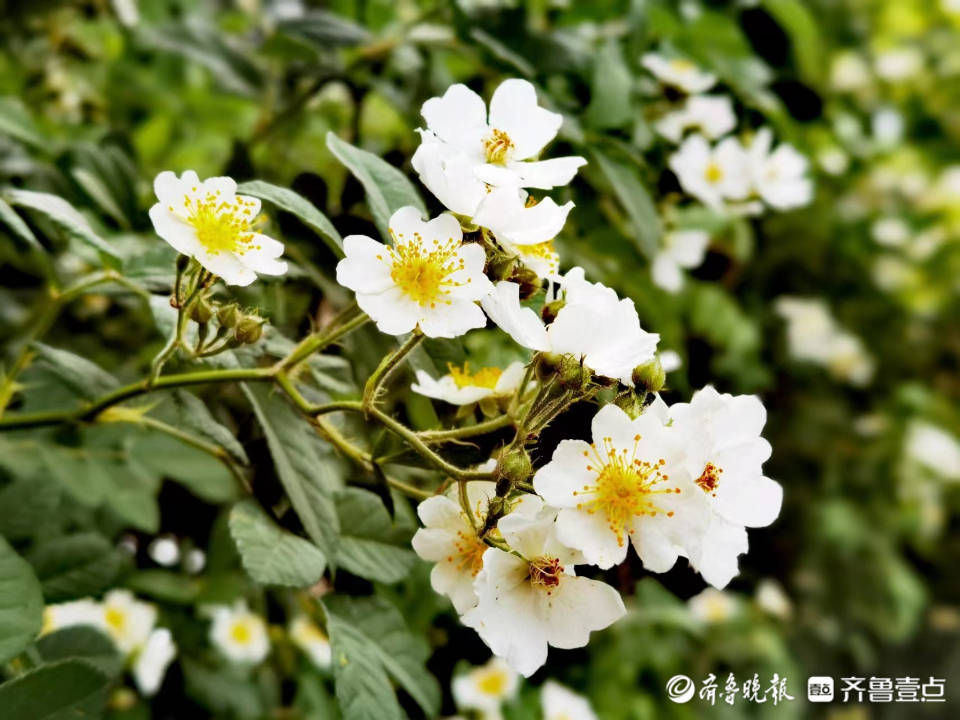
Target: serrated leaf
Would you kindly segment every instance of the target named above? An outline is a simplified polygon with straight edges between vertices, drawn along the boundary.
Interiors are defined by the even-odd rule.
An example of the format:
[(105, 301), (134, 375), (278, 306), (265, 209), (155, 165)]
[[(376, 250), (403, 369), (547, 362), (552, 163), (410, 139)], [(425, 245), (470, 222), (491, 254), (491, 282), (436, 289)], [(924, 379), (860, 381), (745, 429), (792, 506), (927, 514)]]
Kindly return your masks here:
[(658, 250), (661, 233), (661, 223), (652, 199), (640, 178), (637, 167), (616, 159), (598, 150), (593, 150), (591, 154), (629, 218), (632, 229), (632, 236), (637, 247), (645, 257), (652, 258)]
[(123, 668), (124, 658), (120, 656), (112, 639), (96, 628), (87, 626), (74, 626), (63, 628), (52, 633), (45, 635), (37, 640), (37, 651), (46, 663), (50, 663), (73, 658), (82, 658), (94, 665), (111, 677), (119, 675)]
[[(6, 540), (0, 537), (0, 664), (18, 655), (29, 645), (40, 632), (43, 613), (43, 600), (40, 585), (30, 565), (13, 550)], [(1, 701), (0, 708), (4, 708)]]
[(3, 720), (64, 720), (69, 717), (73, 720), (92, 720), (99, 715), (106, 700), (106, 689), (111, 678), (91, 662), (80, 659), (70, 659), (46, 665), (7, 682), (0, 687), (0, 706), (3, 710)]
[(48, 602), (59, 602), (92, 595), (98, 595), (112, 586), (121, 568), (122, 560), (117, 550), (103, 537), (94, 533), (81, 533), (53, 538), (37, 545), (28, 556), (42, 587), (44, 599)]
[(315, 584), (323, 575), (326, 565), (325, 557), (319, 548), (309, 541), (281, 528), (252, 500), (246, 500), (235, 505), (230, 514), (230, 532), (237, 546), (244, 568), (256, 582), (266, 585), (278, 585), (302, 588)]
[(253, 196), (272, 203), (279, 208), (294, 215), (309, 227), (319, 234), (329, 248), (334, 252), (337, 257), (343, 257), (342, 238), (330, 220), (308, 200), (294, 191), (259, 180), (254, 180), (239, 184), (237, 193)]
[(242, 464), (249, 465), (249, 459), (242, 446), (233, 433), (217, 421), (203, 402), (194, 395), (183, 390), (177, 390), (173, 395), (173, 401), (178, 413), (179, 427), (192, 431), (207, 438), (225, 449), (236, 460)]
[(334, 558), (340, 529), (333, 496), (339, 481), (334, 472), (329, 457), (324, 457), (320, 439), (310, 424), (280, 396), (267, 386), (243, 384), (243, 390), (252, 405), (267, 440), (277, 475), (293, 507), (310, 538), (316, 543), (327, 558)]
[(18, 189), (8, 189), (4, 193), (6, 199), (11, 205), (24, 207), (41, 213), (69, 235), (87, 244), (116, 260), (120, 259), (115, 249), (95, 232), (83, 215), (66, 200), (54, 194)]
[(66, 387), (76, 395), (85, 399), (91, 399), (116, 389), (119, 385), (118, 380), (101, 368), (85, 358), (65, 350), (57, 349), (41, 343), (34, 343), (32, 347), (36, 354), (36, 363), (46, 368)]
[(401, 207), (412, 206), (418, 209), (423, 216), (426, 212), (422, 199), (409, 179), (399, 170), (375, 155), (352, 145), (339, 138), (332, 131), (327, 136), (327, 146), (331, 151), (352, 173), (362, 184), (366, 192), (369, 207), (383, 239), (388, 239), (389, 217)]
[(425, 643), (410, 633), (397, 609), (384, 599), (375, 597), (357, 598), (335, 596), (323, 601), (332, 648), (336, 692), (345, 720), (389, 720), (406, 717), (396, 701), (389, 679), (398, 683), (420, 706), (427, 717), (435, 717), (439, 711), (440, 697), (439, 683), (425, 667), (429, 651)]
[(353, 574), (372, 580), (388, 583), (396, 582), (404, 578), (412, 567), (416, 558), (409, 544), (410, 534), (404, 530), (396, 528), (381, 499), (373, 493), (359, 488), (347, 487), (336, 494), (336, 504), (342, 530), (337, 553), (338, 564)]
[(34, 536), (42, 526), (44, 521), (53, 514), (59, 504), (61, 493), (58, 483), (46, 477), (24, 477), (6, 485), (0, 492), (0, 534), (10, 540), (20, 540)]

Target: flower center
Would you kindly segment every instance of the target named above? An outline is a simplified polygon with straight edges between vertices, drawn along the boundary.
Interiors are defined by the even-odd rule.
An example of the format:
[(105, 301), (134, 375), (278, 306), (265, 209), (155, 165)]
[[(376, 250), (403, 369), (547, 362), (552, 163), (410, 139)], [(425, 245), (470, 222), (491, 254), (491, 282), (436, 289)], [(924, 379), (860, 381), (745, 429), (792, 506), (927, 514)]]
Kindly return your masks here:
[(554, 240), (549, 240), (545, 242), (531, 245), (517, 246), (514, 248), (522, 260), (541, 260), (549, 263), (549, 271), (555, 273), (559, 268), (559, 257), (555, 249)]
[[(256, 201), (236, 196), (226, 200), (222, 196), (221, 191), (217, 190), (200, 197), (189, 195), (184, 196), (183, 216), (195, 230), (197, 238), (208, 252), (215, 255), (224, 252), (242, 254), (252, 249), (257, 250), (261, 247), (252, 245), (255, 235), (253, 228), (254, 222), (253, 209), (256, 205)], [(175, 212), (174, 206), (167, 206), (171, 212)]]
[(506, 132), (498, 129), (494, 128), (488, 137), (483, 140), (483, 145), (488, 163), (497, 164), (504, 164), (512, 153), (515, 147), (514, 143)]
[(488, 546), (474, 534), (457, 531), (457, 538), (454, 543), (455, 553), (447, 557), (447, 561), (455, 564), (455, 568), (459, 571), (468, 570), (475, 578), (483, 566), (483, 556)]
[(724, 178), (724, 171), (716, 162), (709, 162), (704, 171), (704, 176), (707, 182), (713, 184), (719, 183)]
[[(392, 228), (390, 232), (396, 243), (386, 248), (390, 255), (391, 267), (390, 275), (394, 283), (409, 297), (422, 306), (435, 307), (437, 301), (453, 287), (457, 287), (471, 282), (471, 278), (461, 281), (452, 280), (449, 276), (465, 268), (464, 260), (456, 255), (461, 243), (451, 238), (443, 242), (435, 238), (429, 246), (419, 233), (414, 233), (414, 240), (407, 242), (397, 243), (396, 238), (403, 239), (403, 234), (394, 235)], [(377, 255), (377, 260), (383, 260), (383, 255)]]
[(108, 627), (113, 631), (122, 631), (126, 625), (127, 617), (125, 612), (116, 608), (107, 607), (104, 612), (104, 619)]
[(501, 369), (494, 367), (485, 367), (480, 369), (473, 373), (469, 372), (469, 362), (465, 362), (462, 369), (448, 362), (448, 370), (455, 383), (458, 388), (468, 387), (480, 387), (494, 389), (502, 373)]
[(711, 463), (707, 463), (701, 475), (694, 482), (706, 493), (716, 496), (716, 491), (723, 469)]
[(483, 694), (495, 697), (499, 697), (503, 695), (506, 689), (508, 680), (505, 673), (499, 670), (494, 670), (482, 673), (477, 682), (477, 687)]
[[(633, 519), (640, 516), (652, 517), (664, 511), (655, 503), (655, 495), (681, 492), (679, 488), (662, 486), (670, 478), (660, 470), (666, 462), (663, 458), (650, 462), (636, 457), (641, 435), (635, 435), (633, 449), (615, 447), (611, 437), (603, 437), (601, 449), (592, 442), (590, 451), (584, 451), (584, 456), (592, 461), (587, 470), (597, 473), (595, 485), (584, 485), (582, 490), (573, 492), (578, 496), (585, 496), (584, 501), (577, 504), (577, 509), (584, 509), (591, 514), (598, 512), (606, 517), (610, 529), (616, 534), (618, 543), (621, 547), (625, 540), (625, 534), (633, 534), (632, 523)], [(670, 511), (665, 514), (671, 518), (674, 512)]]
[(233, 641), (239, 645), (246, 645), (250, 643), (252, 639), (252, 633), (248, 624), (242, 621), (238, 621), (233, 624), (230, 631), (230, 636)]
[(528, 568), (530, 582), (533, 587), (546, 590), (547, 594), (552, 594), (553, 589), (559, 586), (565, 568), (560, 563), (559, 558), (541, 557), (530, 562)]
[(670, 68), (675, 72), (680, 73), (689, 73), (696, 69), (695, 64), (688, 60), (682, 59), (672, 59), (669, 64)]

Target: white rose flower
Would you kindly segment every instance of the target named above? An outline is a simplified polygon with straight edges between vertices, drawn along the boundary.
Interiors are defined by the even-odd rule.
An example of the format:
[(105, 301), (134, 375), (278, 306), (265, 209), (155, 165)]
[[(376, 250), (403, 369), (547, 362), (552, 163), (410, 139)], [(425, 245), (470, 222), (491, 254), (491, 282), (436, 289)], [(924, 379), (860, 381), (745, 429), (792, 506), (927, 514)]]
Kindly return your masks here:
[(907, 456), (946, 479), (954, 481), (960, 480), (960, 441), (953, 435), (937, 425), (922, 421), (914, 421), (910, 423), (905, 443), (905, 448)]
[(687, 604), (692, 617), (703, 624), (718, 624), (723, 623), (733, 618), (739, 609), (738, 599), (731, 593), (708, 587), (700, 593), (690, 598)]
[[(430, 160), (431, 170), (427, 171), (427, 160), (422, 156), (413, 163), (424, 183), (442, 202), (453, 201), (459, 208), (456, 212), (472, 216), (481, 197), (485, 185), (548, 189), (569, 183), (579, 167), (587, 161), (581, 157), (563, 157), (540, 161), (533, 160), (556, 135), (562, 123), (562, 115), (538, 107), (535, 87), (526, 80), (508, 79), (500, 84), (490, 102), (489, 114), (482, 98), (463, 84), (452, 85), (442, 97), (431, 98), (423, 104), (421, 111), (428, 128), (420, 131), (424, 145), (439, 144), (440, 148), (427, 150), (442, 153), (443, 169)], [(467, 188), (454, 188), (437, 174), (437, 170), (469, 167), (476, 181)]]
[(106, 632), (102, 609), (98, 603), (90, 598), (86, 598), (63, 603), (48, 605), (44, 608), (41, 635), (52, 633), (64, 628), (83, 625), (93, 627)]
[(209, 634), (210, 641), (228, 660), (240, 664), (255, 664), (260, 662), (269, 654), (270, 645), (266, 623), (262, 618), (249, 610), (245, 602), (241, 600), (233, 606), (217, 606), (213, 608), (213, 618)]
[(668, 113), (655, 123), (655, 129), (662, 135), (674, 143), (679, 143), (686, 131), (692, 129), (697, 130), (711, 140), (716, 140), (731, 132), (736, 127), (736, 117), (730, 97), (725, 95), (711, 96), (702, 96), (696, 95), (686, 99), (682, 108)]
[(808, 159), (787, 143), (781, 143), (775, 150), (771, 149), (773, 138), (772, 131), (765, 127), (758, 131), (747, 151), (754, 192), (773, 208), (783, 210), (808, 205), (813, 196), (813, 183), (806, 175), (809, 164)]
[(569, 649), (586, 645), (592, 631), (606, 628), (625, 614), (623, 602), (616, 590), (607, 584), (575, 575), (573, 566), (582, 560), (580, 554), (561, 543), (557, 537), (554, 511), (542, 508), (542, 502), (533, 495), (524, 501), (525, 512), (512, 512), (499, 521), (498, 527), (503, 537), (515, 554), (494, 548), (487, 549), (483, 557), (483, 568), (475, 581), (478, 605), (463, 616), (463, 624), (474, 628), (495, 655), (502, 658), (517, 672), (528, 677), (546, 662), (548, 646)]
[(554, 452), (551, 461), (538, 470), (533, 481), (536, 492), (549, 504), (560, 509), (557, 521), (557, 536), (564, 544), (581, 552), (587, 562), (605, 569), (624, 561), (631, 540), (646, 569), (655, 572), (666, 572), (685, 551), (686, 539), (704, 516), (702, 505), (683, 462), (682, 449), (676, 444), (677, 436), (650, 410), (634, 420), (613, 404), (602, 407), (592, 421), (593, 443), (569, 439), (562, 440)]
[(651, 269), (653, 281), (656, 285), (672, 293), (676, 293), (682, 288), (684, 279), (682, 269), (692, 269), (700, 265), (705, 256), (710, 239), (710, 234), (702, 230), (676, 230), (664, 234), (663, 246), (654, 257)]
[(411, 389), (419, 394), (456, 405), (468, 405), (490, 397), (496, 398), (511, 396), (519, 387), (525, 373), (525, 365), (521, 362), (513, 362), (504, 370), (494, 367), (485, 367), (473, 372), (469, 368), (469, 363), (465, 363), (462, 369), (448, 363), (449, 373), (438, 379), (433, 378), (423, 370), (416, 370), (417, 383), (412, 384)]
[[(440, 495), (429, 498), (420, 503), (416, 512), (424, 526), (417, 531), (412, 540), (413, 549), (424, 560), (435, 563), (431, 573), (431, 587), (438, 593), (448, 596), (459, 614), (463, 614), (476, 605), (474, 582), (483, 565), (483, 555), (489, 547), (477, 535), (473, 524), (480, 525), (485, 521), (488, 501), (495, 493), (495, 483), (482, 482), (468, 482), (467, 489), (469, 505), (474, 515), (472, 523), (455, 497)], [(497, 462), (492, 459), (482, 468), (492, 470)]]
[(502, 704), (516, 696), (520, 677), (501, 658), (493, 657), (483, 666), (475, 667), (468, 672), (457, 676), (452, 680), (451, 691), (455, 702), (459, 710), (478, 712), (482, 720), (498, 720), (502, 717), (501, 708)]
[(121, 652), (129, 654), (144, 646), (155, 624), (157, 613), (156, 606), (137, 600), (132, 593), (126, 590), (112, 590), (106, 594), (100, 608), (102, 614), (103, 626)]
[(669, 86), (689, 94), (703, 93), (713, 87), (717, 80), (716, 76), (700, 69), (694, 62), (681, 58), (670, 58), (658, 53), (645, 53), (641, 60), (643, 66), (649, 71), (664, 85)]
[(726, 201), (746, 200), (751, 188), (751, 178), (747, 154), (738, 139), (731, 137), (723, 140), (713, 148), (702, 135), (693, 134), (687, 138), (669, 160), (669, 166), (676, 175), (684, 190), (713, 208), (722, 209)]
[(332, 651), (329, 639), (319, 627), (307, 617), (303, 615), (299, 615), (292, 620), (288, 630), (291, 641), (300, 648), (317, 668), (323, 669), (331, 667), (332, 657)]
[(830, 82), (833, 88), (840, 92), (853, 92), (864, 88), (870, 85), (872, 78), (868, 64), (860, 55), (853, 51), (846, 51), (835, 56), (832, 62), (830, 72)]
[(228, 177), (215, 177), (200, 181), (195, 171), (185, 171), (179, 179), (172, 171), (163, 171), (155, 178), (154, 189), (158, 202), (150, 208), (149, 215), (157, 233), (180, 253), (194, 258), (207, 270), (221, 277), (227, 284), (245, 286), (253, 282), (258, 274), (281, 275), (287, 272), (287, 263), (278, 259), (284, 252), (283, 244), (257, 231), (257, 218), (261, 206), (260, 199), (236, 194), (236, 182)]
[(758, 583), (755, 593), (755, 601), (758, 607), (773, 616), (785, 621), (790, 619), (793, 613), (793, 604), (781, 585), (775, 579), (765, 578)]
[(395, 211), (388, 226), (394, 244), (387, 246), (366, 236), (352, 235), (344, 239), (345, 258), (337, 264), (337, 279), (340, 284), (355, 291), (358, 304), (374, 321), (382, 332), (394, 335), (405, 334), (419, 328), (427, 337), (455, 337), (486, 324), (484, 315), (476, 303), (493, 288), (483, 271), (486, 257), (482, 247), (475, 243), (463, 243), (460, 224), (452, 215), (445, 213), (424, 223), (417, 208), (408, 206)]
[(151, 632), (144, 645), (138, 652), (132, 668), (132, 673), (136, 684), (141, 694), (148, 697), (154, 695), (159, 689), (168, 667), (175, 657), (177, 650), (170, 631), (165, 628), (158, 628)]
[(879, 54), (875, 60), (875, 70), (877, 75), (888, 82), (897, 83), (905, 81), (916, 75), (923, 69), (924, 59), (920, 51), (911, 47), (902, 47), (888, 50)]
[(586, 698), (572, 691), (568, 688), (552, 680), (548, 680), (543, 686), (541, 692), (541, 705), (543, 713), (543, 720), (599, 720)]
[(633, 386), (632, 373), (634, 368), (652, 359), (660, 336), (642, 330), (633, 301), (627, 298), (619, 299), (615, 291), (599, 283), (586, 282), (582, 268), (573, 268), (563, 278), (560, 288), (566, 303), (548, 327), (533, 310), (520, 305), (518, 285), (504, 281), (497, 283), (493, 292), (483, 299), (481, 304), (491, 320), (520, 344), (532, 350), (573, 355), (598, 375), (616, 379), (629, 386)]

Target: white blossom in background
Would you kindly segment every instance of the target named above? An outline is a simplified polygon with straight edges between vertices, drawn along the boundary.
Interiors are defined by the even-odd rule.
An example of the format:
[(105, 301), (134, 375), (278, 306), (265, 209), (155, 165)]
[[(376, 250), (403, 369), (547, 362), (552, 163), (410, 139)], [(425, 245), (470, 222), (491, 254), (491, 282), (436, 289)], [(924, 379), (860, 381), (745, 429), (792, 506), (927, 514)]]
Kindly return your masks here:
[(45, 635), (67, 627), (82, 626), (90, 626), (106, 632), (103, 616), (99, 603), (88, 598), (63, 603), (48, 605), (44, 608), (41, 635)]
[(554, 681), (548, 680), (542, 687), (540, 696), (543, 720), (598, 720), (598, 717), (585, 697)]
[(176, 539), (168, 536), (155, 538), (148, 547), (148, 554), (151, 559), (158, 564), (165, 567), (170, 567), (176, 564), (180, 558), (180, 550)]
[(330, 668), (332, 660), (332, 651), (329, 639), (326, 635), (314, 622), (304, 615), (298, 615), (290, 622), (288, 633), (291, 641), (305, 653), (313, 665), (321, 669)]
[(450, 195), (451, 189), (435, 172), (426, 172), (427, 161), (422, 153), (439, 153), (445, 165), (469, 168), (475, 181), (469, 188), (454, 190), (461, 195), (469, 195), (478, 201), (470, 210), (467, 202), (454, 212), (471, 216), (475, 213), (485, 189), (484, 185), (547, 189), (567, 184), (586, 160), (576, 156), (539, 160), (534, 160), (548, 143), (554, 139), (562, 123), (562, 115), (539, 107), (534, 86), (526, 80), (508, 79), (501, 83), (492, 96), (488, 113), (484, 100), (463, 84), (451, 85), (443, 96), (428, 99), (420, 109), (428, 127), (421, 131), (422, 143), (412, 161), (424, 184), (443, 201)]
[(194, 258), (207, 270), (222, 278), (226, 284), (244, 286), (253, 282), (258, 274), (281, 275), (287, 273), (287, 263), (278, 259), (284, 252), (283, 244), (259, 232), (257, 219), (262, 204), (259, 199), (236, 194), (237, 183), (230, 177), (214, 177), (201, 181), (193, 170), (187, 170), (179, 178), (171, 171), (161, 172), (154, 181), (154, 189), (158, 202), (150, 208), (149, 215), (156, 233), (180, 253)]
[(498, 527), (503, 538), (515, 554), (491, 547), (483, 554), (483, 567), (475, 581), (478, 604), (461, 618), (464, 624), (475, 629), (494, 654), (502, 658), (521, 675), (528, 677), (546, 662), (549, 645), (563, 650), (587, 645), (591, 632), (606, 628), (625, 614), (623, 602), (616, 590), (603, 582), (576, 576), (573, 565), (582, 562), (582, 556), (559, 541), (556, 531), (555, 511), (543, 507), (539, 498), (532, 496), (524, 502), (524, 512), (513, 512), (499, 520)]
[(705, 256), (710, 239), (709, 233), (702, 230), (675, 230), (664, 234), (661, 248), (654, 257), (651, 268), (653, 283), (672, 294), (678, 292), (683, 286), (684, 278), (682, 270), (696, 268), (701, 264)]
[(201, 573), (206, 564), (206, 554), (200, 549), (194, 548), (186, 553), (184, 560), (184, 567), (188, 573), (195, 574)]
[[(495, 493), (495, 485), (491, 482), (470, 482), (467, 486), (468, 501), (473, 518), (467, 517), (454, 492), (429, 498), (420, 503), (417, 512), (424, 527), (418, 529), (412, 540), (413, 549), (424, 560), (435, 563), (431, 573), (431, 586), (438, 593), (448, 596), (459, 614), (463, 614), (476, 605), (474, 583), (483, 566), (483, 556), (488, 547), (477, 535), (475, 528), (485, 521), (488, 501)], [(496, 466), (496, 460), (490, 460), (480, 469), (491, 470)]]
[(747, 149), (747, 154), (753, 190), (768, 205), (778, 210), (785, 210), (810, 204), (813, 196), (813, 184), (807, 175), (809, 160), (788, 143), (781, 143), (774, 150), (772, 129), (764, 127), (758, 131)]
[(779, 516), (783, 493), (781, 485), (763, 475), (762, 464), (770, 457), (771, 445), (760, 435), (766, 420), (766, 410), (757, 396), (735, 396), (719, 393), (710, 385), (695, 393), (690, 403), (677, 403), (669, 407), (670, 430), (680, 435), (685, 469), (700, 497), (705, 500), (712, 513), (697, 526), (695, 537), (687, 540), (686, 551), (691, 564), (712, 585), (722, 589), (738, 572), (738, 556), (748, 550), (746, 527), (765, 527)]
[(887, 106), (876, 109), (871, 117), (871, 131), (876, 142), (885, 147), (892, 148), (902, 141), (904, 133), (904, 119), (902, 114), (895, 108)]
[(910, 423), (905, 442), (905, 448), (907, 456), (946, 480), (956, 481), (960, 479), (960, 440), (943, 428), (928, 422), (916, 420)]
[(887, 247), (902, 247), (909, 241), (911, 232), (910, 228), (902, 218), (896, 217), (883, 217), (875, 220), (871, 227), (871, 236), (877, 244)]
[(863, 346), (859, 338), (843, 329), (837, 324), (824, 299), (782, 296), (775, 301), (775, 309), (786, 321), (787, 344), (790, 354), (796, 359), (810, 362), (826, 367), (834, 377), (857, 386), (867, 385), (871, 380), (874, 372), (874, 360)]
[(487, 398), (498, 398), (512, 396), (519, 387), (525, 374), (525, 365), (521, 362), (514, 362), (504, 369), (493, 367), (483, 367), (471, 373), (468, 362), (461, 368), (448, 363), (449, 373), (436, 380), (423, 370), (416, 370), (416, 382), (410, 387), (416, 393), (456, 405), (468, 405)]
[(670, 156), (669, 167), (676, 175), (683, 190), (715, 209), (723, 209), (728, 202), (746, 200), (751, 190), (751, 179), (750, 164), (746, 151), (738, 139), (729, 136), (712, 148), (706, 138), (696, 133), (685, 139), (677, 151)]
[(345, 258), (337, 264), (337, 282), (355, 292), (358, 304), (384, 333), (395, 335), (405, 334), (418, 328), (428, 337), (456, 337), (474, 328), (483, 327), (486, 321), (477, 303), (493, 287), (483, 271), (486, 257), (482, 247), (475, 243), (463, 243), (460, 223), (447, 212), (427, 222), (423, 221), (417, 208), (407, 206), (396, 211), (390, 219), (389, 228), (393, 244), (388, 246), (362, 235), (351, 235), (344, 239)]
[(155, 625), (157, 613), (156, 606), (136, 599), (132, 593), (126, 590), (116, 589), (105, 594), (101, 607), (103, 627), (121, 652), (127, 655), (137, 650), (145, 645)]
[(177, 649), (169, 630), (165, 628), (157, 628), (152, 631), (143, 646), (137, 651), (132, 669), (134, 680), (141, 694), (147, 697), (154, 695), (160, 688), (168, 667), (176, 656)]
[(717, 140), (731, 132), (736, 127), (736, 119), (731, 98), (725, 95), (695, 95), (686, 99), (682, 107), (667, 114), (655, 123), (655, 129), (663, 136), (674, 143), (679, 143), (687, 130), (695, 130), (712, 140)]
[(850, 156), (840, 148), (836, 146), (829, 146), (821, 150), (817, 155), (817, 162), (823, 171), (830, 175), (836, 176), (841, 175), (847, 171), (850, 165)]
[(923, 55), (918, 49), (910, 47), (901, 47), (884, 51), (877, 55), (874, 62), (874, 66), (877, 76), (891, 83), (902, 83), (914, 77), (922, 71), (924, 63)]
[(696, 94), (705, 92), (714, 86), (717, 80), (716, 76), (711, 73), (703, 71), (694, 63), (686, 59), (675, 57), (668, 57), (662, 54), (653, 52), (644, 54), (641, 60), (643, 66), (657, 78), (662, 84), (690, 94)]
[(232, 606), (217, 606), (212, 609), (212, 620), (209, 636), (212, 645), (216, 648), (230, 661), (239, 664), (257, 664), (269, 654), (270, 646), (266, 622), (260, 616), (250, 611), (245, 602), (239, 601)]
[(564, 544), (581, 552), (586, 562), (606, 569), (624, 561), (631, 541), (647, 570), (666, 573), (682, 554), (688, 537), (706, 516), (683, 462), (683, 449), (676, 445), (673, 434), (654, 413), (648, 412), (633, 420), (621, 409), (611, 404), (601, 408), (592, 421), (592, 443), (570, 439), (562, 440), (554, 452), (551, 461), (537, 471), (533, 479), (534, 488), (547, 504), (560, 509), (557, 519), (557, 536)]
[(758, 583), (754, 597), (757, 606), (768, 614), (785, 621), (789, 620), (793, 614), (793, 604), (781, 585), (775, 580), (771, 578), (765, 578)]
[(834, 56), (830, 71), (830, 83), (834, 89), (840, 92), (854, 92), (868, 87), (873, 79), (870, 68), (865, 59), (854, 51), (846, 51)]
[(701, 593), (690, 598), (687, 603), (688, 608), (692, 617), (699, 622), (705, 624), (718, 624), (726, 622), (733, 618), (740, 608), (740, 604), (735, 596), (731, 593), (707, 586)]
[(659, 335), (642, 330), (633, 300), (619, 298), (614, 290), (599, 283), (585, 281), (583, 268), (573, 268), (562, 278), (561, 290), (565, 303), (551, 324), (546, 326), (534, 311), (521, 305), (519, 299), (519, 287), (514, 283), (503, 281), (497, 283), (493, 292), (483, 299), (481, 304), (491, 320), (523, 346), (533, 350), (572, 355), (598, 375), (615, 379), (633, 387), (632, 373), (634, 368), (654, 358)]
[(458, 709), (464, 711), (476, 711), (482, 720), (500, 720), (502, 716), (501, 708), (504, 703), (515, 697), (519, 686), (519, 675), (505, 662), (501, 658), (494, 657), (482, 666), (475, 667), (466, 673), (456, 676), (451, 683), (451, 692)]
[(675, 350), (664, 350), (657, 354), (661, 365), (661, 366), (665, 373), (670, 373), (682, 367), (683, 363), (681, 356)]

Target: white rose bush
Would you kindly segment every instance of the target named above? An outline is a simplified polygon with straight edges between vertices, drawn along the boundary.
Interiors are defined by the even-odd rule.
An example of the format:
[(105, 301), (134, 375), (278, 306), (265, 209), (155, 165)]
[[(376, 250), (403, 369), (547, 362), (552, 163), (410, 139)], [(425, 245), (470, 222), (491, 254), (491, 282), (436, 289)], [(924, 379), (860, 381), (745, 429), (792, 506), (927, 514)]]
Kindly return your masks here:
[[(889, 119), (896, 114), (897, 136), (914, 131), (903, 86), (928, 72), (922, 46), (817, 53), (807, 31), (818, 24), (812, 11), (651, 2), (644, 10), (458, 2), (448, 4), (268, 3), (191, 9), (130, 4), (41, 15), (35, 41), (10, 40), (9, 85), (0, 92), (0, 703), (20, 717), (404, 720), (408, 718), (595, 720), (670, 715), (664, 684), (674, 675), (732, 671), (800, 680), (808, 659), (855, 657), (866, 666), (915, 630), (925, 598), (909, 553), (929, 560), (947, 527), (958, 454), (950, 380), (932, 366), (954, 350), (940, 321), (953, 306), (948, 282), (919, 287), (954, 237), (957, 178), (919, 155), (897, 156)], [(887, 358), (876, 338), (882, 320), (915, 346), (930, 383), (907, 375), (905, 346)], [(99, 72), (89, 75), (52, 38), (60, 38)], [(770, 26), (790, 40), (783, 58), (766, 35)], [(950, 628), (949, 603), (933, 619)]]

